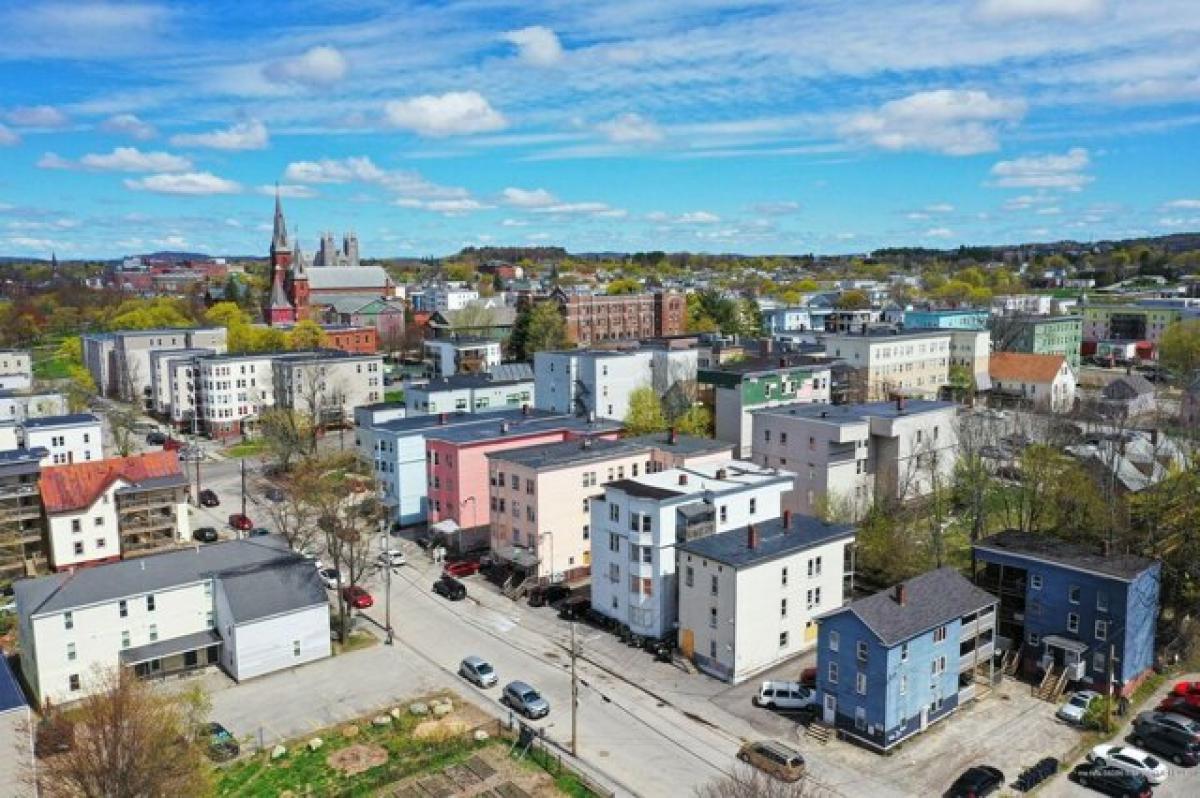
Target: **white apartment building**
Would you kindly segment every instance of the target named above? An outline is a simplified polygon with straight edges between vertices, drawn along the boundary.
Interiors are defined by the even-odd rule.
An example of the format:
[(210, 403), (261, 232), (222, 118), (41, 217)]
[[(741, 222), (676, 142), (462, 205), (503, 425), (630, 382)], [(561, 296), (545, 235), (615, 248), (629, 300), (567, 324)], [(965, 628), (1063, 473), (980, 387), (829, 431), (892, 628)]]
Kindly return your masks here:
[(0, 421), (22, 423), (29, 419), (68, 414), (68, 404), (64, 395), (57, 392), (17, 392), (9, 390), (0, 390)]
[(988, 390), (990, 386), (989, 375), (989, 365), (991, 353), (991, 332), (987, 330), (950, 329), (950, 366), (964, 368), (973, 378), (976, 390), (981, 391)]
[(889, 399), (895, 393), (921, 398), (936, 398), (940, 390), (948, 381), (950, 350), (950, 331), (937, 329), (906, 331), (895, 331), (884, 329), (861, 334), (827, 335), (824, 340), (827, 354), (844, 361), (854, 372), (854, 379), (850, 388), (851, 396), (860, 401), (876, 401)]
[(430, 365), (433, 377), (440, 378), (451, 377), (460, 374), (472, 374), (490, 371), (501, 364), (501, 346), (499, 341), (480, 337), (459, 336), (451, 338), (426, 340), (423, 345), (425, 359)]
[(892, 402), (823, 406), (799, 404), (754, 412), (753, 462), (794, 472), (794, 489), (784, 498), (784, 507), (799, 515), (823, 516), (827, 509), (840, 516), (859, 518), (877, 497), (905, 500), (928, 494), (936, 479), (947, 485), (957, 457), (956, 405), (949, 402), (898, 399)]
[(437, 311), (459, 311), (480, 298), (478, 291), (462, 287), (457, 287), (446, 284), (442, 284), (426, 289), (424, 293), (427, 309)]
[(651, 387), (661, 397), (679, 393), (680, 401), (689, 403), (694, 398), (699, 350), (649, 347), (635, 350), (572, 350), (537, 352), (534, 357), (535, 396), (538, 408), (554, 412), (621, 420), (628, 414), (630, 394), (638, 388)]
[(96, 672), (131, 667), (137, 675), (150, 678), (219, 664), (237, 681), (330, 656), (328, 599), (311, 562), (290, 551), (282, 538), (262, 537), (198, 546), (86, 569), (15, 582), (14, 587), (20, 633), (22, 670), (34, 698), (42, 706), (48, 700), (60, 705), (80, 699), (93, 692)]
[(218, 354), (215, 350), (204, 348), (174, 350), (158, 350), (149, 354), (150, 372), (151, 411), (161, 418), (169, 418), (177, 426), (182, 426), (183, 422), (190, 422), (194, 408), (193, 362), (196, 358)]
[(791, 488), (793, 474), (738, 461), (667, 470), (604, 484), (604, 496), (591, 500), (592, 607), (643, 636), (657, 638), (675, 634), (677, 617), (676, 543), (682, 541), (776, 518), (781, 514), (781, 495)]
[(1049, 315), (1052, 310), (1053, 297), (1048, 295), (1029, 294), (1025, 295), (1000, 295), (992, 298), (990, 310), (993, 315)]
[(150, 353), (161, 350), (205, 348), (221, 353), (227, 351), (227, 330), (222, 327), (192, 329), (182, 328), (114, 332), (81, 336), (85, 363), (91, 373), (101, 395), (118, 397), (126, 401), (134, 401), (147, 407), (152, 407)]
[(277, 356), (272, 363), (276, 406), (288, 408), (320, 420), (322, 425), (347, 425), (353, 423), (354, 407), (381, 402), (384, 396), (382, 355), (370, 354), (352, 354), (334, 350), (315, 351)]
[(518, 409), (524, 406), (534, 406), (535, 386), (534, 380), (512, 380), (496, 379), (488, 373), (458, 375), (443, 379), (434, 379), (422, 385), (409, 385), (405, 392), (405, 407), (408, 417), (445, 412), (488, 412), (503, 409)]
[(32, 365), (31, 352), (24, 350), (0, 350), (0, 390), (29, 390), (32, 386)]
[(180, 367), (175, 370), (176, 385), (186, 385), (189, 378), (194, 382), (194, 402), (204, 433), (213, 438), (226, 438), (254, 433), (261, 413), (275, 404), (274, 373), (271, 363), (276, 355), (269, 353), (250, 353), (231, 355), (216, 355), (194, 359), (190, 375)]
[(18, 427), (22, 447), (26, 449), (44, 448), (48, 454), (40, 461), (41, 466), (69, 464), (103, 459), (102, 431), (101, 420), (93, 414), (82, 413), (60, 416), (51, 416), (26, 420)]
[(817, 637), (816, 615), (843, 605), (852, 558), (848, 551), (856, 532), (852, 526), (826, 523), (810, 516), (795, 516), (785, 510), (782, 518), (677, 543), (679, 583), (679, 648), (704, 672), (735, 684), (816, 646)]

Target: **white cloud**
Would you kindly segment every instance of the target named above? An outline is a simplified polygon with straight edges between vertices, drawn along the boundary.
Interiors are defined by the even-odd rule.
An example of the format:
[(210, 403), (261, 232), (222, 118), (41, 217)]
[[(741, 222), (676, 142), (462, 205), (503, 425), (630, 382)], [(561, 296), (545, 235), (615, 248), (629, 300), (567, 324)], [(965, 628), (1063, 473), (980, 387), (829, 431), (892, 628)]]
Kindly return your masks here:
[(100, 123), (100, 129), (106, 132), (128, 136), (140, 141), (152, 139), (158, 134), (154, 126), (140, 119), (134, 114), (125, 113), (112, 116)]
[(1024, 156), (1011, 160), (997, 162), (992, 168), (993, 185), (1008, 188), (1032, 188), (1077, 191), (1092, 181), (1092, 177), (1084, 172), (1090, 163), (1089, 152), (1084, 148), (1075, 147), (1063, 154), (1051, 154), (1036, 156)]
[(413, 131), (422, 136), (439, 137), (480, 133), (501, 130), (507, 126), (507, 121), (503, 115), (492, 107), (482, 95), (475, 91), (463, 91), (434, 95), (423, 95), (403, 100), (388, 101), (384, 108), (385, 118), (392, 126)]
[(289, 83), (315, 87), (327, 87), (335, 84), (344, 79), (348, 71), (348, 66), (346, 60), (340, 51), (330, 46), (314, 46), (299, 56), (270, 63), (263, 68), (263, 74), (270, 80), (280, 83)]
[(681, 224), (713, 224), (721, 221), (720, 217), (710, 212), (701, 210), (697, 211), (684, 213), (679, 216), (676, 221)]
[(466, 198), (462, 199), (433, 200), (426, 202), (424, 207), (431, 211), (452, 215), (457, 215), (486, 209), (492, 207), (473, 199)]
[(265, 149), (269, 142), (268, 130), (262, 122), (255, 120), (237, 123), (226, 129), (194, 134), (177, 134), (171, 138), (171, 143), (176, 146), (189, 147), (199, 147), (233, 151), (240, 150), (256, 150)]
[(936, 238), (945, 239), (954, 237), (955, 233), (948, 228), (942, 227), (937, 227), (925, 231), (924, 236), (928, 238)]
[(206, 195), (239, 193), (242, 189), (241, 185), (234, 181), (219, 177), (208, 172), (189, 172), (181, 174), (157, 174), (138, 179), (126, 179), (124, 183), (128, 189), (164, 194), (181, 195)]
[(323, 159), (319, 161), (302, 161), (290, 163), (285, 169), (284, 179), (300, 183), (337, 183), (358, 182), (379, 183), (385, 178), (385, 172), (374, 164), (369, 157), (350, 157), (345, 159)]
[(923, 210), (928, 213), (933, 214), (947, 214), (955, 212), (955, 206), (949, 203), (936, 203), (925, 206)]
[(554, 31), (542, 26), (533, 26), (504, 33), (501, 38), (517, 46), (521, 60), (537, 66), (550, 66), (560, 62), (563, 58), (563, 47)]
[(312, 186), (289, 184), (282, 184), (280, 185), (261, 185), (256, 188), (256, 193), (267, 196), (275, 196), (276, 192), (283, 198), (298, 199), (308, 199), (318, 197), (318, 193)]
[(528, 190), (514, 187), (508, 187), (502, 193), (502, 198), (505, 203), (514, 207), (535, 208), (550, 206), (558, 203), (558, 199), (550, 192), (542, 188)]
[(759, 214), (769, 216), (779, 216), (788, 215), (799, 211), (801, 207), (798, 202), (790, 201), (781, 201), (777, 202), (767, 202), (755, 204), (752, 209)]
[(976, 6), (976, 13), (982, 18), (990, 21), (1003, 22), (1030, 20), (1086, 20), (1098, 18), (1106, 11), (1107, 0), (980, 0)]
[(2, 123), (0, 123), (0, 146), (14, 146), (20, 143), (20, 136)]
[(1000, 130), (1017, 123), (1024, 115), (1027, 103), (1020, 99), (993, 98), (986, 91), (941, 89), (916, 93), (903, 98), (886, 102), (876, 110), (855, 115), (841, 125), (841, 131), (845, 136), (885, 150), (920, 150), (958, 156), (977, 154), (998, 149)]
[(1172, 201), (1166, 203), (1164, 207), (1176, 209), (1195, 210), (1200, 210), (1200, 199), (1180, 199)]
[(619, 218), (626, 215), (626, 210), (614, 208), (606, 203), (598, 202), (577, 202), (573, 203), (558, 203), (542, 207), (532, 208), (533, 212), (556, 215), (587, 215), (605, 218)]
[(596, 129), (612, 142), (622, 144), (647, 144), (661, 141), (665, 136), (661, 128), (653, 121), (635, 113), (625, 113), (605, 122), (596, 125)]
[(173, 11), (165, 4), (146, 2), (98, 2), (94, 0), (71, 0), (64, 2), (52, 0), (48, 2), (6, 4), (12, 7), (4, 16), (6, 48), (12, 51), (12, 57), (40, 58), (57, 57), (75, 60), (136, 54), (144, 57), (147, 51), (163, 43)]
[(23, 106), (15, 108), (5, 114), (5, 119), (11, 124), (17, 127), (34, 128), (62, 128), (69, 124), (70, 119), (64, 112), (50, 105), (39, 105), (37, 106)]
[(76, 166), (73, 162), (58, 155), (52, 152), (46, 152), (36, 163), (37, 167), (43, 169), (71, 169)]
[(521, 219), (505, 218), (500, 224), (504, 227), (523, 227), (528, 226), (529, 222)]
[(86, 169), (101, 171), (149, 172), (183, 172), (192, 168), (192, 162), (184, 157), (165, 152), (143, 152), (134, 147), (117, 147), (109, 154), (86, 154), (80, 158), (79, 165)]
[(1157, 224), (1161, 227), (1175, 229), (1188, 227), (1186, 228), (1200, 229), (1200, 217), (1185, 218), (1183, 217), (1166, 217), (1158, 219)]
[(1038, 209), (1036, 212), (1037, 215), (1047, 216), (1060, 215), (1062, 211), (1061, 207), (1055, 206), (1049, 206)]

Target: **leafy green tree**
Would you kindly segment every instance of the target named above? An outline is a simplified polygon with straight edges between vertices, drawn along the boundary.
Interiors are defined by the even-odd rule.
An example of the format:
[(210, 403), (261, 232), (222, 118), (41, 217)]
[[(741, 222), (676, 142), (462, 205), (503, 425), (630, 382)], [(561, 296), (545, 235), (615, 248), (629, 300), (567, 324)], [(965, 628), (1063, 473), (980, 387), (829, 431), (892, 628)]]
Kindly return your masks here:
[(1159, 346), (1159, 361), (1177, 375), (1184, 378), (1200, 370), (1200, 320), (1186, 320), (1172, 324), (1163, 332)]
[(607, 287), (607, 295), (620, 295), (641, 293), (642, 285), (636, 280), (628, 278), (623, 278), (611, 281)]
[(328, 342), (328, 337), (322, 327), (314, 321), (306, 319), (295, 324), (290, 331), (286, 333), (286, 343), (288, 350), (303, 351), (319, 349), (326, 347)]
[(837, 299), (834, 304), (836, 308), (844, 310), (857, 310), (870, 308), (871, 304), (870, 300), (864, 292), (856, 289), (843, 292)]
[(521, 311), (515, 321), (509, 343), (510, 349), (518, 359), (531, 359), (536, 352), (565, 348), (570, 344), (565, 325), (565, 321), (556, 303), (552, 301), (535, 302)]
[(629, 400), (629, 408), (624, 421), (626, 432), (631, 435), (640, 435), (663, 431), (667, 429), (668, 425), (661, 400), (652, 387), (648, 386), (643, 386), (631, 392)]
[(236, 302), (224, 301), (215, 304), (206, 311), (204, 317), (206, 322), (212, 325), (221, 326), (228, 328), (238, 324), (250, 324), (250, 317)]
[(446, 279), (455, 282), (466, 282), (471, 281), (475, 274), (475, 270), (473, 266), (467, 263), (461, 262), (455, 262), (445, 265), (445, 271)]
[(680, 434), (702, 437), (711, 437), (713, 425), (711, 413), (704, 406), (694, 405), (675, 418), (671, 423)]

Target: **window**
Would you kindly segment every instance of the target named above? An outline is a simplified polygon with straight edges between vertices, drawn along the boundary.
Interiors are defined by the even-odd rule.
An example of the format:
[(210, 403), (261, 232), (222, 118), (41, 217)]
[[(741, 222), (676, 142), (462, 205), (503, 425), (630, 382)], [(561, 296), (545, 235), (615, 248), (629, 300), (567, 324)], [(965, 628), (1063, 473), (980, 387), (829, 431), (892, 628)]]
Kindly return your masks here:
[(714, 607), (710, 607), (709, 624), (710, 628), (717, 628), (717, 609)]
[(783, 648), (788, 645), (789, 637), (789, 633), (786, 631), (780, 633), (779, 638), (779, 647)]
[(156, 624), (150, 624), (149, 629), (149, 638), (150, 642), (154, 642), (158, 640), (158, 632)]
[(827, 681), (831, 684), (838, 684), (838, 662), (828, 662)]
[(69, 690), (73, 692), (79, 691), (81, 687), (80, 682), (80, 678), (78, 674), (71, 674), (69, 677)]
[(301, 648), (299, 640), (293, 640), (293, 657), (299, 657), (301, 653)]
[(903, 674), (899, 678), (899, 694), (904, 696), (907, 692), (907, 676)]
[(69, 642), (66, 649), (67, 653), (67, 661), (75, 661), (76, 657), (76, 646), (74, 642)]
[(1037, 647), (1040, 643), (1040, 636), (1036, 633), (1031, 632), (1028, 637), (1029, 645)]
[(129, 630), (122, 630), (121, 635), (121, 644), (122, 648), (129, 648), (131, 645), (131, 636)]
[(719, 518), (722, 523), (726, 522), (728, 517), (727, 506), (723, 505), (719, 507)]
[(95, 538), (95, 544), (97, 549), (102, 549), (106, 547), (106, 538)]
[(764, 439), (768, 444), (771, 440), (771, 429), (764, 429)]
[(1097, 620), (1095, 623), (1095, 638), (1099, 641), (1103, 641), (1107, 640), (1107, 634), (1108, 622), (1103, 620)]
[(83, 547), (83, 541), (76, 541), (73, 545), (73, 551), (75, 555), (83, 555), (84, 552)]
[(206, 627), (210, 629), (215, 628), (215, 617), (213, 611), (210, 610), (206, 612)]
[(931, 660), (931, 676), (936, 678), (944, 673), (946, 668), (946, 656), (942, 656)]
[(856, 692), (861, 695), (866, 695), (867, 687), (867, 675), (863, 672), (860, 671), (856, 673)]
[(614, 504), (610, 504), (610, 520), (615, 522), (619, 522), (620, 516), (620, 507)]
[(1093, 655), (1093, 671), (1097, 674), (1102, 674), (1105, 672), (1107, 661), (1105, 653), (1102, 651), (1096, 651)]
[(620, 552), (620, 539), (615, 533), (610, 533), (609, 538), (609, 550), (618, 553)]
[(1081, 588), (1077, 585), (1069, 585), (1069, 601), (1073, 604), (1079, 604), (1081, 596)]
[(719, 584), (718, 575), (711, 575), (710, 590), (712, 596), (717, 596), (719, 592)]
[(909, 652), (909, 644), (906, 642), (901, 645), (900, 654), (900, 661), (903, 662), (907, 661)]
[(781, 586), (786, 587), (788, 583), (788, 569), (786, 566), (781, 569)]
[(868, 655), (868, 644), (864, 641), (858, 641), (856, 647), (856, 658), (860, 661), (867, 661)]
[(808, 577), (820, 576), (822, 569), (822, 558), (819, 557), (808, 559), (807, 566)]
[(749, 514), (753, 516), (756, 512), (756, 498), (751, 498), (749, 501)]
[(781, 600), (781, 617), (786, 619), (788, 610), (788, 601), (786, 597)]
[(1068, 613), (1067, 624), (1068, 631), (1072, 633), (1077, 633), (1079, 628), (1079, 615), (1076, 613)]
[(947, 636), (947, 626), (941, 626), (934, 630), (933, 635), (933, 643), (936, 644), (944, 642)]
[(70, 611), (66, 611), (63, 616), (64, 620), (64, 628), (67, 630), (71, 630), (74, 628), (73, 617), (73, 613)]
[(119, 600), (119, 617), (124, 618), (128, 617), (128, 606), (126, 600)]
[(688, 587), (692, 587), (694, 584), (694, 570), (692, 566), (687, 566), (685, 572), (685, 585)]
[(1096, 609), (1100, 612), (1108, 612), (1108, 597), (1106, 592), (1102, 591), (1098, 591), (1096, 595)]
[(98, 516), (94, 518), (94, 526), (103, 526), (104, 520), (102, 516)]
[(1033, 589), (1038, 590), (1042, 589), (1042, 576), (1039, 574), (1034, 574), (1030, 576), (1030, 587)]
[(510, 485), (513, 490), (518, 490), (520, 486), (520, 477), (514, 473), (511, 477)]
[(156, 607), (155, 596), (152, 594), (146, 596), (146, 603), (147, 611), (151, 612), (155, 611)]
[(829, 634), (829, 650), (833, 652), (839, 652), (840, 634), (836, 631), (831, 631)]

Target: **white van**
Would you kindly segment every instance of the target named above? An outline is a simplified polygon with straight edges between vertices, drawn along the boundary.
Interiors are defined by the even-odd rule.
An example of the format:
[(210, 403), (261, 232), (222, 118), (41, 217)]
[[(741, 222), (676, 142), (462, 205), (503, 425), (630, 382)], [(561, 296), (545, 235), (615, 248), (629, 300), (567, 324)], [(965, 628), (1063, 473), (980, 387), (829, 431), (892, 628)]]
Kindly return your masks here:
[(802, 686), (799, 682), (777, 681), (763, 681), (752, 702), (757, 706), (772, 709), (796, 710), (814, 707), (817, 701), (815, 690)]

